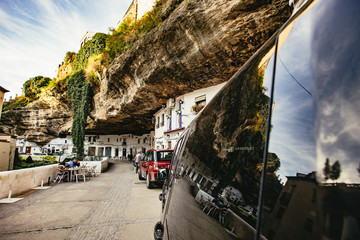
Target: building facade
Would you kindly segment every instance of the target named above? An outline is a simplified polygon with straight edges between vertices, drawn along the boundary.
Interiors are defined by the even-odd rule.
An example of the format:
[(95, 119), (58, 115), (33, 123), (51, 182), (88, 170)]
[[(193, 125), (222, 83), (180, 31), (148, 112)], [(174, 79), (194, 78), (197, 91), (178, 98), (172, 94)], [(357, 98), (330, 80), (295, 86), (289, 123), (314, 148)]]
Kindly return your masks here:
[[(149, 132), (151, 133), (139, 136), (131, 134), (113, 135), (86, 135), (84, 141), (84, 152), (85, 156), (96, 157), (103, 157), (124, 158), (130, 155), (135, 155), (135, 153), (140, 151), (145, 152), (153, 147), (153, 140), (154, 132)], [(57, 138), (52, 140), (47, 144), (41, 147), (34, 143), (25, 140), (23, 136), (19, 136), (16, 140), (16, 148), (20, 154), (38, 155), (42, 154), (55, 155), (62, 155), (66, 157), (71, 157), (75, 156), (76, 152), (71, 136), (68, 136), (64, 138)]]
[(170, 98), (167, 102), (159, 111), (154, 114), (155, 124), (155, 137), (154, 135), (155, 143), (155, 149), (173, 149), (179, 137), (185, 129), (202, 109), (207, 105), (216, 94), (226, 83), (222, 83), (217, 85), (201, 89), (179, 96), (175, 98)]
[(129, 156), (134, 156), (138, 151), (145, 152), (153, 147), (153, 140), (154, 132), (153, 132), (139, 136), (131, 134), (113, 135), (85, 135), (84, 150), (85, 155), (90, 156), (106, 157), (125, 158)]

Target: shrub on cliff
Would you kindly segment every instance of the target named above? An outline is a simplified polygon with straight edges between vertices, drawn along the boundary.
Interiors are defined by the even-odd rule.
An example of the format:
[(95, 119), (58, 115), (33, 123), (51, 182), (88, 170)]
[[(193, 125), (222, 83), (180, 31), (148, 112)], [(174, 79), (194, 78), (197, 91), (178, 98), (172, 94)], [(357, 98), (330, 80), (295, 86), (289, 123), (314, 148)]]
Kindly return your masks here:
[(39, 98), (39, 93), (41, 92), (41, 88), (46, 87), (49, 83), (51, 80), (50, 78), (41, 76), (37, 76), (32, 78), (31, 78), (24, 83), (23, 85), (24, 93), (25, 97), (30, 98), (28, 99), (32, 101), (35, 100)]
[(84, 45), (79, 51), (76, 55), (73, 64), (73, 72), (76, 72), (85, 69), (88, 63), (88, 60), (92, 55), (99, 54), (105, 49), (106, 43), (106, 39), (108, 35), (103, 33), (96, 33), (91, 40), (87, 41)]
[(175, 0), (165, 11), (164, 9), (166, 0), (161, 0), (156, 3), (153, 9), (145, 14), (142, 18), (137, 21), (133, 22), (126, 21), (120, 24), (120, 25), (106, 40), (106, 51), (108, 58), (109, 62), (113, 60), (117, 56), (131, 47), (134, 42), (143, 37), (149, 32), (153, 29), (161, 25), (170, 15), (183, 0)]

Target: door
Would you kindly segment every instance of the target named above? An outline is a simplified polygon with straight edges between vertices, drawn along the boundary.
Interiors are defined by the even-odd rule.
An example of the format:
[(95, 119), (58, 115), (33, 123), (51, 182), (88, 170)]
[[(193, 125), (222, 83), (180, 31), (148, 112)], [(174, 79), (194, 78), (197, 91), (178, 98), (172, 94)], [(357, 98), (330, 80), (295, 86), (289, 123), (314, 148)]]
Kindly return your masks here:
[(117, 147), (115, 150), (115, 157), (118, 157), (119, 153), (119, 149)]
[(26, 147), (26, 154), (30, 154), (31, 152), (31, 147)]
[(107, 157), (111, 157), (111, 147), (105, 147), (105, 156)]

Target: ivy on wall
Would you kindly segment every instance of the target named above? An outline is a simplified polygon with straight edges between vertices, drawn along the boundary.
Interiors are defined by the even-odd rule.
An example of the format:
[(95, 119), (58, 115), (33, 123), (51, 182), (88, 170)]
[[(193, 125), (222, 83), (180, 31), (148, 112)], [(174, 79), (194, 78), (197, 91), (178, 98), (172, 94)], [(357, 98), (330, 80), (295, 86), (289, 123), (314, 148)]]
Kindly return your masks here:
[(89, 108), (92, 97), (91, 95), (92, 93), (90, 83), (86, 81), (85, 75), (84, 71), (78, 71), (69, 78), (67, 83), (69, 100), (70, 99), (72, 104), (73, 120), (71, 134), (73, 141), (74, 145), (77, 150), (77, 157), (82, 158), (84, 154), (84, 144), (85, 130), (87, 123), (87, 118), (89, 114)]

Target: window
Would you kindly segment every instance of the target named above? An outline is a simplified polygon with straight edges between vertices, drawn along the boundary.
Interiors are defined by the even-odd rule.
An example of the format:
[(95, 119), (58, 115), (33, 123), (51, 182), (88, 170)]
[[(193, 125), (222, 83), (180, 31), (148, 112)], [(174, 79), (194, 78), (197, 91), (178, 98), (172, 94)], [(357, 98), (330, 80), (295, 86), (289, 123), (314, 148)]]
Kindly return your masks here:
[(171, 161), (172, 156), (173, 152), (171, 151), (169, 152), (166, 151), (162, 152), (157, 152), (157, 161)]
[(200, 183), (201, 179), (202, 179), (202, 175), (200, 174), (198, 174), (197, 179), (196, 177), (195, 183)]
[(96, 142), (96, 136), (93, 137), (93, 142)]
[(67, 142), (67, 140), (65, 140), (65, 145)]
[(172, 112), (170, 109), (168, 117), (168, 125), (167, 123), (168, 127), (168, 130), (171, 130), (172, 128)]
[(160, 125), (161, 127), (164, 126), (164, 114), (162, 114), (161, 117), (161, 121)]
[(140, 144), (141, 139), (138, 139), (138, 144)]
[(108, 142), (110, 142), (110, 138), (108, 138)]
[(178, 114), (178, 122), (177, 123), (179, 128), (183, 127), (182, 126), (182, 114), (181, 110)]
[(143, 139), (143, 143), (146, 143), (147, 138), (146, 137)]
[(153, 152), (149, 152), (147, 157), (147, 161), (154, 161)]

